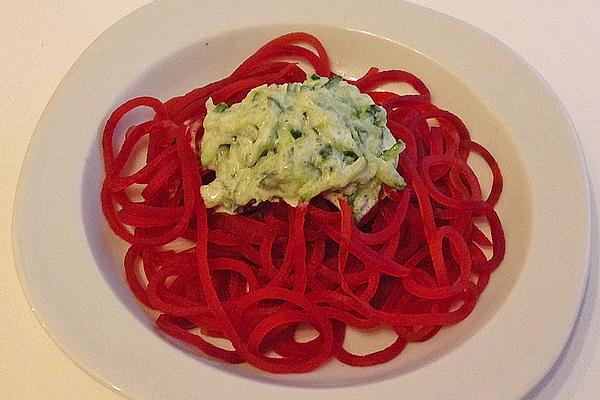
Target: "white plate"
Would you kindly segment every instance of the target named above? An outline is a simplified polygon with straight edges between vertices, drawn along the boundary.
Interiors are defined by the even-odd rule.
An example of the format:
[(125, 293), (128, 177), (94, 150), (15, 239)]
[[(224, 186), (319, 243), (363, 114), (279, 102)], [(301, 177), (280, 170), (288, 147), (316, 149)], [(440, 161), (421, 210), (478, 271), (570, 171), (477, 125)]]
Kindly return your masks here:
[[(14, 223), (15, 256), (21, 281), (36, 315), (55, 341), (75, 363), (104, 383), (137, 399), (167, 399), (225, 398), (234, 399), (299, 398), (519, 399), (532, 389), (555, 362), (569, 336), (580, 306), (587, 280), (590, 221), (589, 195), (583, 158), (570, 120), (553, 92), (525, 62), (492, 37), (464, 23), (423, 8), (399, 2), (334, 1), (284, 2), (205, 1), (157, 1), (131, 14), (103, 33), (82, 55), (55, 92), (36, 129), (21, 174)], [(410, 346), (400, 357), (382, 366), (360, 369), (331, 364), (308, 375), (275, 376), (214, 363), (178, 349), (157, 333), (124, 284), (121, 268), (123, 244), (112, 235), (100, 212), (99, 195), (102, 170), (99, 148), (99, 130), (113, 108), (134, 95), (153, 95), (164, 100), (224, 76), (263, 43), (281, 33), (303, 29), (317, 35), (329, 50), (335, 72), (356, 77), (372, 66), (407, 69), (421, 77), (433, 91), (433, 102), (461, 116), (476, 138), (493, 152), (502, 167), (506, 186), (498, 208), (506, 230), (507, 256), (469, 319), (442, 332), (426, 343)]]

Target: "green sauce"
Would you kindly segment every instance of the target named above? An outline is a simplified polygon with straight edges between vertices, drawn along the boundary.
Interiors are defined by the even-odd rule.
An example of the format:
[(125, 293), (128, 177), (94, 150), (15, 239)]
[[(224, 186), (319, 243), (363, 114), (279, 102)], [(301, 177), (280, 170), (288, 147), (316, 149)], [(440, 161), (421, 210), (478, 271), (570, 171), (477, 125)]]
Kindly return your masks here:
[(222, 103), (215, 106), (210, 98), (207, 102), (207, 114), (204, 120), (204, 133), (201, 145), (201, 162), (203, 166), (216, 172), (216, 180), (200, 188), (207, 207), (231, 213), (250, 203), (282, 200), (294, 206), (321, 194), (333, 199), (341, 193), (346, 196), (353, 210), (354, 217), (358, 220), (376, 203), (382, 183), (399, 190), (406, 184), (396, 170), (399, 154), (405, 147), (403, 142), (395, 140), (386, 125), (386, 111), (376, 105), (370, 97), (336, 76), (330, 79), (313, 75), (303, 83), (261, 86), (251, 90), (243, 101), (230, 107)]

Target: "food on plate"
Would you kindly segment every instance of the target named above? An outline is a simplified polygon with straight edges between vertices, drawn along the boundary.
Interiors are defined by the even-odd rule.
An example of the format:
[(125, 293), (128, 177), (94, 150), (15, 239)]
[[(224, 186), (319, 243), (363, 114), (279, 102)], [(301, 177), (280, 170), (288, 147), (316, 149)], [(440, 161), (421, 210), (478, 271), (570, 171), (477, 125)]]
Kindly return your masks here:
[[(113, 232), (131, 244), (124, 258), (126, 280), (139, 302), (156, 314), (156, 325), (166, 334), (196, 348), (204, 354), (231, 363), (246, 362), (272, 374), (309, 372), (334, 359), (356, 367), (382, 364), (398, 356), (409, 343), (427, 341), (443, 327), (458, 323), (472, 312), (493, 271), (500, 265), (506, 251), (503, 229), (495, 207), (502, 190), (502, 173), (489, 151), (473, 141), (459, 117), (432, 104), (430, 92), (422, 81), (407, 71), (371, 69), (356, 81), (333, 74), (326, 50), (315, 36), (300, 32), (282, 35), (260, 48), (227, 77), (164, 102), (151, 97), (135, 98), (118, 107), (107, 120), (101, 140), (106, 175), (101, 191), (102, 209)], [(395, 342), (367, 355), (353, 353), (345, 339), (349, 330), (388, 329), (396, 334)], [(490, 192), (485, 194), (467, 159), (474, 153), (484, 159), (493, 175)], [(118, 123), (131, 111), (142, 107), (153, 109), (154, 117), (127, 128)], [(384, 86), (398, 81), (414, 88), (411, 93), (394, 93)], [(132, 169), (132, 162), (145, 151), (144, 165)], [(300, 60), (310, 65), (308, 73), (297, 64)]]

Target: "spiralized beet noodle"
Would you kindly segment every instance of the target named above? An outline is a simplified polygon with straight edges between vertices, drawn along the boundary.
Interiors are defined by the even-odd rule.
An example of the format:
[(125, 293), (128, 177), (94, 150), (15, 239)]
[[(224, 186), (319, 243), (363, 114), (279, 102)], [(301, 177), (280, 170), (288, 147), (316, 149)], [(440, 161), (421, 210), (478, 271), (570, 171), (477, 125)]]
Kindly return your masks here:
[[(382, 364), (398, 356), (409, 342), (422, 342), (434, 336), (442, 327), (458, 323), (471, 313), (490, 276), (504, 257), (505, 241), (502, 226), (494, 208), (502, 190), (502, 175), (491, 153), (470, 139), (468, 130), (458, 117), (431, 104), (429, 90), (417, 77), (405, 71), (371, 69), (358, 81), (349, 81), (388, 111), (388, 126), (394, 136), (407, 144), (397, 168), (408, 184), (398, 192), (384, 186), (378, 204), (356, 225), (349, 206), (341, 197), (339, 209), (320, 197), (294, 208), (282, 202), (262, 203), (234, 216), (206, 209), (199, 187), (214, 178), (213, 172), (200, 168), (199, 153), (206, 99), (231, 104), (241, 101), (251, 89), (263, 84), (301, 82), (308, 76), (295, 62), (302, 60), (311, 65), (319, 76), (332, 77), (328, 55), (318, 39), (306, 33), (289, 33), (265, 44), (228, 77), (164, 102), (150, 97), (135, 98), (118, 107), (107, 121), (101, 141), (106, 174), (101, 193), (103, 211), (112, 231), (130, 244), (124, 259), (126, 279), (134, 295), (143, 305), (160, 313), (155, 323), (163, 332), (229, 364), (247, 362), (270, 373), (299, 373), (314, 370), (332, 358), (355, 367)], [(352, 354), (343, 347), (348, 326), (358, 329), (389, 328), (398, 336), (387, 348), (365, 355)], [(152, 119), (129, 128), (118, 151), (114, 143), (116, 126), (132, 109), (147, 107), (156, 113)], [(493, 175), (492, 190), (484, 200), (478, 179), (466, 161), (474, 151), (486, 161)], [(142, 139), (147, 140), (147, 155), (144, 167), (127, 176), (128, 166)], [(394, 82), (409, 83), (419, 94), (403, 95), (381, 90), (381, 85)], [(298, 342), (296, 334), (309, 326), (319, 334), (307, 342)], [(224, 349), (207, 341), (208, 337), (228, 339), (235, 350)], [(174, 240), (189, 244), (172, 250)], [(488, 225), (489, 235), (479, 228)]]

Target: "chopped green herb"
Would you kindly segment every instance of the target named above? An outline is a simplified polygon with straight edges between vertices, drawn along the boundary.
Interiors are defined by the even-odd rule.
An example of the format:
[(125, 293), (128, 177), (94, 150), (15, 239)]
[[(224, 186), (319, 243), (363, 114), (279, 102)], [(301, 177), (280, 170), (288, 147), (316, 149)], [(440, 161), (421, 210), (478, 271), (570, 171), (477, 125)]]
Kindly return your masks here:
[(219, 157), (227, 156), (229, 152), (230, 148), (230, 145), (228, 144), (223, 144), (219, 146)]
[(377, 105), (376, 104), (371, 104), (367, 110), (367, 112), (373, 115), (374, 116), (381, 112), (381, 108)]
[(347, 158), (351, 160), (351, 162), (355, 162), (354, 161), (359, 158), (358, 157), (356, 153), (354, 151), (350, 150), (347, 150), (343, 152), (343, 155)]
[(290, 132), (293, 138), (296, 139), (300, 138), (302, 135), (302, 131), (297, 129), (291, 129)]
[(327, 158), (331, 156), (333, 151), (332, 146), (328, 144), (321, 149), (319, 153), (323, 158)]
[(220, 113), (228, 109), (228, 105), (225, 103), (224, 102), (217, 104), (215, 107), (215, 111), (219, 113)]

